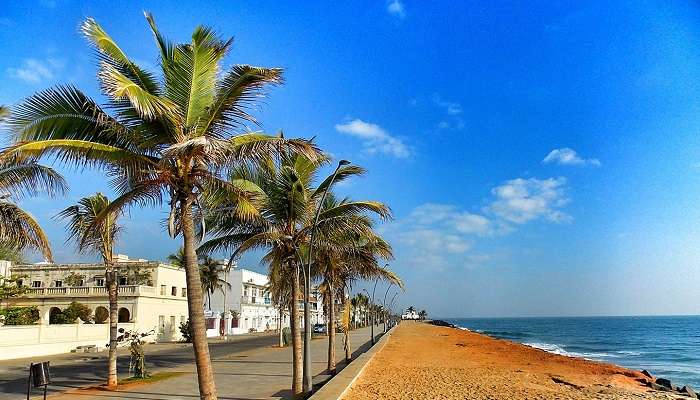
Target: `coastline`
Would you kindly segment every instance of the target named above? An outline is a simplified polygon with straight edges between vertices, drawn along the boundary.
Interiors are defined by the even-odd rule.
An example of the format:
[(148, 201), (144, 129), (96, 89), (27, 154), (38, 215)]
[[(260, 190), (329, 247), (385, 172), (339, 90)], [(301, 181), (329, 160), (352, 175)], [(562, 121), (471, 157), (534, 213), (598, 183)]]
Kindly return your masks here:
[(352, 400), (369, 399), (410, 399), (414, 398), (473, 399), (502, 399), (518, 398), (541, 399), (559, 398), (576, 399), (655, 399), (688, 398), (677, 392), (666, 392), (652, 389), (653, 380), (641, 372), (614, 365), (573, 357), (555, 354), (521, 344), (476, 333), (444, 323), (440, 326), (414, 322), (404, 322), (398, 326), (390, 341), (374, 358), (344, 398)]

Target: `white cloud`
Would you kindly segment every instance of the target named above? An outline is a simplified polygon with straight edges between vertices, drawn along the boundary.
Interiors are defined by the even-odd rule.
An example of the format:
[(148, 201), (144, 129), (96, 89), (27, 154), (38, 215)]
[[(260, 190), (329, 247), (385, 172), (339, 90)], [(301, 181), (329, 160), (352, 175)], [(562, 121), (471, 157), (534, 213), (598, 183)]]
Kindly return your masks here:
[(403, 3), (399, 0), (390, 0), (387, 4), (387, 11), (389, 14), (402, 19), (405, 18), (406, 14), (405, 7)]
[(542, 218), (557, 223), (572, 221), (572, 217), (558, 209), (570, 202), (565, 194), (566, 178), (560, 177), (541, 180), (534, 178), (527, 179), (519, 178), (507, 181), (503, 184), (492, 189), (492, 194), (496, 197), (487, 208), (488, 211), (509, 222), (517, 224), (522, 224), (532, 220)]
[(447, 101), (441, 98), (441, 96), (436, 93), (432, 96), (433, 103), (444, 109), (445, 109), (446, 113), (453, 116), (458, 115), (462, 113), (462, 108), (461, 104), (454, 102)]
[(63, 62), (60, 60), (55, 59), (39, 60), (32, 58), (24, 59), (21, 66), (16, 68), (8, 68), (7, 71), (10, 77), (19, 79), (29, 83), (40, 83), (54, 78), (56, 70), (62, 68)]
[(553, 149), (542, 161), (542, 163), (556, 163), (562, 165), (567, 165), (584, 166), (588, 165), (597, 167), (601, 166), (601, 162), (596, 158), (585, 159), (579, 156), (576, 151), (570, 148)]
[(410, 156), (411, 152), (407, 145), (400, 139), (391, 135), (385, 130), (377, 124), (366, 122), (359, 119), (355, 119), (343, 124), (336, 124), (334, 128), (338, 131), (361, 139), (366, 151), (371, 154), (380, 153), (391, 155), (398, 158), (405, 158)]

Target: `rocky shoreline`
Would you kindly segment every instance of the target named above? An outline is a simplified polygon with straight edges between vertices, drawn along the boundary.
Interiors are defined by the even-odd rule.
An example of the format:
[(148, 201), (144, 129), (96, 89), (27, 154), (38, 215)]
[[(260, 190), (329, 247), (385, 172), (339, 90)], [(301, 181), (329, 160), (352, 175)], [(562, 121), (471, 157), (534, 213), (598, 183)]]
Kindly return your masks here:
[[(638, 378), (637, 381), (655, 391), (673, 394), (677, 394), (686, 397), (700, 399), (700, 394), (696, 392), (691, 386), (687, 385), (680, 387), (673, 384), (671, 380), (660, 377), (654, 377), (648, 370), (642, 370), (641, 373), (644, 377), (642, 378)], [(430, 320), (426, 322), (436, 326), (447, 327), (467, 331), (471, 331), (442, 320)]]

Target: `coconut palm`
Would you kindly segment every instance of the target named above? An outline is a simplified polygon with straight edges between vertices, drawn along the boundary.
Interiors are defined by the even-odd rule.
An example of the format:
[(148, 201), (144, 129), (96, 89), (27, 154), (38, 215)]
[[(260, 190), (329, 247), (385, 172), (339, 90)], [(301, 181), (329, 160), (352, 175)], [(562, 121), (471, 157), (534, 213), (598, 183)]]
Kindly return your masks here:
[[(114, 267), (113, 256), (113, 248), (123, 228), (117, 222), (122, 213), (118, 209), (106, 214), (102, 214), (109, 209), (110, 203), (109, 199), (101, 193), (82, 198), (74, 205), (68, 207), (57, 214), (57, 218), (67, 221), (67, 228), (69, 236), (66, 242), (75, 241), (78, 252), (90, 254), (97, 254), (103, 259), (109, 304), (109, 320), (110, 326), (109, 335), (108, 380), (107, 384), (110, 389), (116, 389), (118, 384), (117, 375), (118, 317), (118, 303), (117, 272)], [(97, 218), (104, 218), (100, 224), (96, 224)]]
[(221, 277), (222, 270), (221, 268), (221, 264), (212, 258), (206, 255), (202, 255), (200, 258), (200, 273), (202, 289), (207, 293), (207, 302), (208, 308), (211, 312), (211, 295), (215, 293), (217, 290), (223, 292), (231, 287), (230, 283)]
[[(227, 207), (236, 208), (235, 202), (225, 198), (215, 199), (219, 204), (216, 224), (210, 226), (210, 230), (219, 236), (203, 244), (200, 249), (207, 252), (234, 250), (233, 258), (248, 250), (267, 249), (262, 261), (269, 266), (270, 271), (285, 277), (287, 283), (291, 288), (291, 320), (293, 352), (293, 375), (292, 390), (296, 396), (302, 392), (302, 367), (300, 312), (297, 302), (302, 299), (301, 268), (300, 262), (304, 259), (316, 209), (322, 195), (330, 186), (331, 176), (327, 177), (314, 187), (314, 182), (319, 170), (328, 160), (324, 158), (310, 159), (302, 154), (286, 151), (276, 160), (268, 160), (253, 167), (236, 169), (229, 179), (231, 183), (256, 193), (255, 204), (261, 217), (243, 225), (235, 215), (225, 216)], [(390, 210), (381, 203), (369, 201), (360, 202), (354, 201), (327, 208), (321, 212), (317, 226), (317, 235), (322, 237), (330, 232), (345, 229), (349, 232), (363, 233), (366, 228), (353, 223), (351, 217), (370, 212), (377, 214), (380, 218), (390, 218)], [(335, 181), (341, 181), (364, 172), (361, 167), (346, 165), (339, 168)]]
[[(366, 215), (354, 215), (346, 217), (347, 222), (362, 226), (360, 236), (353, 231), (343, 229), (336, 231), (330, 231), (319, 237), (312, 274), (321, 280), (321, 287), (327, 303), (329, 325), (328, 330), (328, 348), (327, 369), (332, 374), (336, 371), (335, 351), (335, 310), (336, 298), (340, 297), (343, 302), (343, 309), (348, 310), (350, 306), (349, 297), (346, 293), (354, 281), (361, 279), (387, 278), (402, 286), (400, 279), (378, 265), (377, 258), (388, 259), (392, 257), (391, 246), (375, 233), (372, 229), (372, 220)], [(322, 210), (336, 208), (351, 201), (347, 199), (339, 201), (332, 195), (327, 197)], [(346, 360), (350, 358), (348, 342), (348, 326), (344, 326), (345, 332), (345, 340)]]
[[(39, 164), (33, 161), (15, 157), (11, 157), (0, 160), (0, 248), (6, 256), (20, 261), (22, 251), (28, 249), (39, 250), (46, 260), (53, 260), (48, 239), (38, 223), (32, 215), (22, 209), (11, 201), (11, 197), (20, 199), (29, 196), (34, 196), (40, 193), (52, 196), (66, 193), (67, 185), (62, 176), (53, 169)], [(2, 123), (9, 114), (9, 108), (0, 105), (0, 123)]]
[(167, 260), (172, 266), (179, 267), (181, 268), (185, 266), (185, 256), (184, 247), (180, 246), (176, 252), (171, 254), (167, 256)]
[(428, 314), (427, 312), (428, 311), (422, 310), (418, 313), (420, 320), (424, 320), (426, 319)]
[(150, 14), (145, 14), (159, 53), (160, 79), (132, 61), (118, 45), (94, 19), (88, 18), (80, 29), (95, 49), (99, 60), (98, 80), (107, 105), (103, 107), (74, 86), (58, 86), (34, 94), (14, 108), (8, 124), (14, 133), (15, 144), (6, 150), (5, 157), (17, 154), (34, 159), (51, 154), (59, 160), (78, 167), (103, 167), (118, 195), (106, 212), (134, 205), (147, 206), (166, 204), (170, 212), (167, 225), (169, 234), (183, 237), (189, 314), (193, 332), (193, 344), (200, 394), (203, 399), (216, 399), (216, 392), (206, 336), (202, 295), (196, 250), (197, 243), (195, 220), (202, 212), (199, 206), (202, 193), (226, 188), (238, 197), (236, 212), (242, 220), (256, 216), (256, 211), (245, 198), (247, 194), (220, 178), (224, 169), (245, 158), (264, 158), (284, 145), (313, 158), (318, 150), (309, 142), (255, 133), (235, 134), (245, 129), (245, 123), (256, 121), (249, 112), (263, 94), (263, 87), (282, 82), (281, 69), (236, 65), (222, 71), (221, 64), (232, 43), (232, 39), (223, 40), (210, 27), (200, 26), (195, 29), (189, 43), (175, 43), (162, 36)]

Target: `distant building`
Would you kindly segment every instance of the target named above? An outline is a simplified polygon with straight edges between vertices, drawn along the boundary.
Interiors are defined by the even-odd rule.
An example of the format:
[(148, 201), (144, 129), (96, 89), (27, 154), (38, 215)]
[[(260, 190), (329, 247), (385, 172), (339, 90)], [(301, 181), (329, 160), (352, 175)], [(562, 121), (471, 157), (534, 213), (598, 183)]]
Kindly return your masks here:
[[(289, 326), (289, 314), (286, 309), (281, 316), (279, 310), (273, 303), (269, 290), (269, 281), (266, 275), (233, 265), (227, 275), (223, 270), (222, 262), (222, 278), (229, 283), (230, 287), (224, 286), (224, 290), (218, 290), (211, 294), (211, 305), (205, 299), (205, 314), (207, 318), (207, 333), (209, 337), (254, 332), (260, 332), (279, 329), (281, 323), (282, 327)], [(312, 293), (310, 306), (312, 323), (324, 323), (323, 308), (319, 306), (317, 293)], [(299, 306), (303, 311), (303, 301), (299, 301)]]
[(402, 314), (401, 318), (404, 320), (419, 320), (420, 318), (419, 314), (414, 310), (406, 310), (406, 312)]

